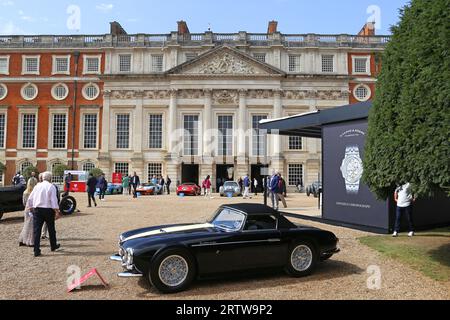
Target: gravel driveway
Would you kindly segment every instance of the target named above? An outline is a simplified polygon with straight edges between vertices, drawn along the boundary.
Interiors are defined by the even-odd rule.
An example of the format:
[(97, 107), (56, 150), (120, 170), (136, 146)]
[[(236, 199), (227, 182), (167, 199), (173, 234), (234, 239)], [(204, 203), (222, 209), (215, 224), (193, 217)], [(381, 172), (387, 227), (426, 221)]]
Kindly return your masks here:
[[(204, 281), (195, 283), (190, 291), (170, 296), (161, 295), (152, 288), (142, 279), (119, 279), (116, 274), (121, 271), (120, 265), (109, 260), (109, 256), (117, 251), (117, 239), (120, 232), (145, 226), (177, 223), (204, 222), (222, 203), (241, 201), (221, 198), (210, 199), (198, 198), (177, 198), (173, 196), (151, 197), (134, 200), (127, 196), (110, 196), (97, 208), (87, 209), (85, 195), (77, 195), (81, 213), (57, 221), (57, 231), (62, 250), (54, 254), (50, 253), (49, 244), (44, 241), (42, 251), (44, 256), (34, 259), (32, 249), (19, 247), (17, 241), (22, 225), (22, 213), (6, 214), (0, 223), (1, 243), (0, 252), (1, 282), (0, 299), (197, 299), (256, 299), (260, 300), (277, 299), (450, 299), (449, 288), (395, 261), (386, 258), (359, 243), (357, 238), (368, 234), (364, 232), (297, 220), (292, 221), (317, 226), (334, 232), (341, 240), (341, 253), (319, 266), (315, 274), (307, 278), (295, 279), (286, 276), (282, 273), (247, 277)], [(71, 294), (66, 293), (67, 268), (73, 265), (79, 266), (85, 273), (95, 266), (112, 286), (108, 290), (104, 289), (97, 279), (91, 279), (82, 290)], [(369, 289), (366, 282), (370, 276), (367, 272), (368, 266), (377, 266), (381, 272), (381, 288), (377, 290)], [(289, 204), (297, 207), (300, 202), (302, 207), (315, 206), (315, 201), (300, 195), (296, 195), (289, 199)], [(261, 202), (263, 198), (258, 198), (253, 202)]]

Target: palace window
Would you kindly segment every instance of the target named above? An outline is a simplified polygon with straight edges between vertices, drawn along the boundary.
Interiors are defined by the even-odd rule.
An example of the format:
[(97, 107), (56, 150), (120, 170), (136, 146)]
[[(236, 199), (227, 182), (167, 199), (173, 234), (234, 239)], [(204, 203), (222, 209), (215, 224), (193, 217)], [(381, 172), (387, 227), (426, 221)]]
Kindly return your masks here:
[(118, 114), (116, 117), (116, 130), (117, 134), (116, 147), (118, 149), (128, 149), (130, 146), (129, 139), (130, 141), (130, 114)]
[(84, 163), (82, 167), (82, 171), (90, 173), (89, 172), (92, 170), (96, 168), (95, 164), (91, 162), (88, 162)]
[(119, 72), (131, 72), (132, 56), (129, 54), (125, 55), (119, 55)]
[(67, 127), (66, 129), (67, 122), (67, 118), (66, 114), (53, 114), (52, 125), (53, 123), (52, 138), (52, 145), (53, 149), (65, 149), (66, 147), (66, 141)]
[(148, 166), (148, 181), (150, 182), (153, 178), (155, 176), (158, 178), (163, 175), (162, 168), (163, 167), (161, 163), (149, 163)]
[(39, 74), (40, 66), (40, 56), (23, 56), (23, 60), (22, 73), (25, 74), (32, 74), (37, 75)]
[(252, 118), (252, 127), (253, 131), (252, 138), (252, 147), (253, 155), (256, 156), (266, 156), (267, 152), (267, 131), (265, 130), (261, 130), (260, 127), (260, 121), (268, 119), (266, 115), (254, 115)]
[(0, 74), (9, 75), (9, 63), (10, 57), (8, 56), (0, 56)]
[(263, 63), (267, 62), (266, 61), (266, 54), (264, 53), (254, 53), (253, 56), (255, 59)]
[(128, 176), (129, 176), (129, 163), (115, 163), (114, 169), (114, 173), (120, 173), (123, 177)]
[(36, 114), (23, 114), (22, 117), (22, 148), (35, 148), (36, 128)]
[(322, 55), (322, 72), (325, 73), (333, 73), (334, 71), (334, 55)]
[(301, 164), (289, 164), (288, 167), (288, 185), (291, 186), (296, 186), (300, 181), (303, 185), (303, 165)]
[(94, 83), (88, 83), (83, 87), (82, 94), (85, 99), (91, 101), (97, 99), (100, 94), (100, 89), (98, 85)]
[(218, 156), (232, 156), (233, 150), (233, 116), (229, 115), (223, 116), (218, 116), (218, 129), (219, 133), (218, 150)]
[(302, 150), (303, 148), (303, 142), (302, 137), (294, 136), (290, 136), (289, 139), (289, 150)]
[(162, 72), (163, 70), (163, 55), (151, 55), (151, 66), (152, 72)]
[(2, 100), (7, 97), (8, 91), (7, 86), (4, 84), (0, 84), (0, 100)]
[(5, 135), (6, 129), (6, 115), (4, 114), (0, 114), (0, 149), (6, 148), (5, 147), (5, 139), (6, 133)]
[(36, 85), (34, 84), (29, 83), (29, 84), (24, 85), (21, 90), (21, 94), (23, 99), (29, 101), (33, 100), (37, 97), (38, 93), (38, 89)]
[(149, 116), (149, 148), (152, 149), (160, 149), (162, 148), (163, 128), (163, 115), (159, 114), (152, 114), (150, 115)]
[(70, 65), (69, 60), (70, 62), (70, 56), (53, 56), (53, 74), (70, 74)]
[(101, 64), (101, 56), (86, 56), (85, 54), (84, 59), (84, 74), (100, 74), (101, 72), (101, 68), (100, 70)]
[(361, 58), (359, 57), (353, 57), (353, 73), (358, 74), (367, 74), (368, 72), (368, 63), (369, 59), (365, 57)]
[(199, 151), (199, 141), (198, 143), (199, 135), (199, 115), (185, 115), (184, 118), (184, 156), (194, 156), (198, 155)]
[(363, 84), (355, 87), (354, 91), (354, 95), (357, 100), (363, 102), (369, 100), (371, 95), (371, 90), (367, 85), (363, 85)]
[(297, 73), (301, 71), (301, 56), (299, 55), (289, 55), (289, 72), (295, 72)]
[(63, 84), (64, 83), (61, 83), (54, 85), (51, 92), (54, 99), (60, 101), (66, 99), (69, 93), (69, 89), (68, 89), (67, 85)]
[(84, 149), (96, 149), (97, 147), (97, 114), (84, 114), (84, 130), (83, 145)]

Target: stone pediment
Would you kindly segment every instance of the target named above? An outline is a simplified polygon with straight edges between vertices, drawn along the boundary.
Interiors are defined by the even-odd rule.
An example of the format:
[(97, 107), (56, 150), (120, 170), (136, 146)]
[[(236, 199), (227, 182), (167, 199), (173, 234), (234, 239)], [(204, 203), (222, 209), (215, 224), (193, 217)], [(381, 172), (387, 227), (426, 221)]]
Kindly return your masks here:
[(252, 57), (236, 49), (227, 46), (223, 46), (211, 50), (195, 59), (178, 66), (173, 69), (168, 71), (168, 74), (177, 75), (230, 76), (257, 76), (280, 75), (284, 75), (284, 72), (267, 64), (260, 62)]

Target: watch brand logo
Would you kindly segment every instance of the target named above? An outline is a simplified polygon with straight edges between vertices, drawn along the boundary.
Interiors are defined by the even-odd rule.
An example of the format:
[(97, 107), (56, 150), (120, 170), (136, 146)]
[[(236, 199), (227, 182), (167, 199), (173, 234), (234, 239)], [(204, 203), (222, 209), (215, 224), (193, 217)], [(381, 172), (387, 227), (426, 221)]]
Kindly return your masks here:
[(365, 136), (365, 132), (364, 132), (360, 130), (355, 129), (351, 129), (346, 131), (340, 135), (340, 138), (347, 138), (352, 137)]
[(346, 189), (347, 194), (352, 195), (356, 195), (359, 193), (360, 185), (360, 181), (362, 177), (363, 173), (363, 163), (360, 154), (360, 150), (358, 146), (354, 145), (355, 146), (347, 146), (345, 152), (345, 157), (342, 162), (340, 170), (345, 181)]

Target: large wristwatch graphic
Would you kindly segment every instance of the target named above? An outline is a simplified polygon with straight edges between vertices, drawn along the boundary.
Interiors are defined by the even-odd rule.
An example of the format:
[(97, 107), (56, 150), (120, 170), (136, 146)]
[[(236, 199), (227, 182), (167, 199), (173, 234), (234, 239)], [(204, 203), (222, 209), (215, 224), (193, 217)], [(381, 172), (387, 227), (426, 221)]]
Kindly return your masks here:
[(358, 194), (360, 186), (360, 181), (363, 174), (363, 164), (360, 155), (360, 151), (358, 146), (347, 146), (345, 153), (345, 157), (340, 168), (346, 185), (346, 190), (348, 194)]

